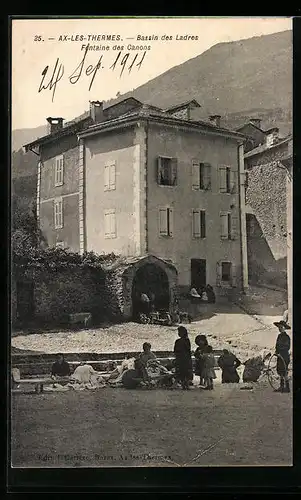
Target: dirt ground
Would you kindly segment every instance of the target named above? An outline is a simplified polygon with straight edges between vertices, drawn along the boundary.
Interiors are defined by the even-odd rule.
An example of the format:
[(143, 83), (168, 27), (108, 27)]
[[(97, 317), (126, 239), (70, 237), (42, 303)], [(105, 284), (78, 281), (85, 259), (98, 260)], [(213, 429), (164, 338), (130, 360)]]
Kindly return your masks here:
[[(157, 325), (146, 325), (129, 322), (95, 329), (72, 331), (62, 331), (33, 333), (27, 332), (16, 332), (12, 339), (12, 347), (17, 350), (49, 353), (64, 352), (86, 352), (105, 353), (135, 351), (140, 351), (144, 342), (150, 342), (154, 351), (172, 351), (174, 343), (177, 337), (177, 328)], [(230, 348), (239, 357), (246, 359), (265, 349), (273, 351), (278, 331), (273, 325), (274, 321), (281, 319), (283, 312), (281, 307), (266, 310), (270, 315), (251, 315), (237, 305), (233, 304), (214, 305), (208, 306), (201, 319), (186, 325), (191, 339), (192, 349), (195, 349), (194, 339), (198, 333), (206, 333), (213, 349)], [(248, 299), (256, 310), (256, 303), (261, 307), (261, 296), (253, 295)]]
[(73, 392), (35, 395), (31, 394), (15, 394), (12, 399), (12, 437), (12, 464), (16, 467), (55, 467), (154, 466), (170, 466), (273, 465), (292, 465), (292, 400), (290, 394), (276, 394), (263, 382), (252, 391), (243, 391), (238, 384), (228, 386), (217, 384), (214, 391), (206, 392), (195, 387), (191, 391), (133, 390), (104, 388), (93, 392)]

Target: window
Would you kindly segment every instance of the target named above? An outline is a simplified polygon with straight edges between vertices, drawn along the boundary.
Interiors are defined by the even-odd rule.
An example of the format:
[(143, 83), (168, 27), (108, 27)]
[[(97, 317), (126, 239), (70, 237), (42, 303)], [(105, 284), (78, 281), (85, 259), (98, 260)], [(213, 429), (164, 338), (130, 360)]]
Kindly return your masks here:
[(230, 282), (231, 280), (231, 270), (232, 266), (231, 262), (222, 262), (221, 265), (221, 280), (224, 282)]
[(232, 287), (236, 287), (237, 285), (236, 271), (236, 267), (232, 262), (228, 261), (221, 261), (217, 262), (217, 269), (216, 282), (217, 286), (223, 287), (223, 286), (227, 287), (231, 286)]
[(159, 234), (162, 236), (172, 236), (173, 234), (173, 210), (170, 208), (165, 207), (167, 208), (160, 208), (159, 211)]
[(64, 169), (64, 159), (63, 155), (62, 155), (55, 158), (55, 186), (59, 186), (63, 185)]
[(195, 238), (205, 238), (206, 236), (206, 219), (205, 210), (193, 210), (193, 218), (192, 222), (193, 226), (192, 230), (194, 239)]
[(106, 191), (111, 190), (115, 190), (116, 188), (116, 165), (115, 163), (111, 163), (104, 166), (104, 190)]
[(112, 210), (105, 210), (104, 215), (105, 238), (115, 238), (116, 236), (116, 214), (114, 209), (110, 209)]
[(235, 180), (236, 176), (236, 172), (232, 171), (230, 167), (223, 166), (219, 168), (220, 176), (220, 192), (223, 193), (234, 193), (236, 188), (236, 184)]
[(221, 238), (230, 240), (228, 239), (234, 240), (237, 238), (238, 228), (238, 217), (233, 214), (230, 212), (221, 212), (220, 214), (221, 228)]
[(63, 226), (63, 199), (61, 198), (54, 200), (54, 225), (56, 229), (62, 228)]
[(159, 185), (166, 186), (175, 186), (177, 183), (177, 158), (163, 157), (159, 156), (158, 159), (158, 164), (157, 181)]
[(199, 189), (203, 190), (207, 190), (211, 188), (211, 165), (207, 163), (200, 163), (196, 161), (195, 160), (192, 164), (192, 188), (197, 190)]

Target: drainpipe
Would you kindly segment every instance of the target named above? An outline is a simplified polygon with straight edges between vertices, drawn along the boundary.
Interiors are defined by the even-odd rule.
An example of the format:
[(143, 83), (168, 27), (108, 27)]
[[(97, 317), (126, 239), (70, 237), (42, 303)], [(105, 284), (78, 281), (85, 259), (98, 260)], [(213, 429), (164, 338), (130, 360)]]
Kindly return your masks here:
[(240, 230), (241, 238), (242, 278), (242, 283), (243, 291), (247, 290), (249, 285), (248, 280), (248, 269), (247, 246), (246, 221), (245, 198), (245, 180), (244, 157), (244, 146), (242, 143), (238, 148), (239, 185), (240, 224), (241, 232)]

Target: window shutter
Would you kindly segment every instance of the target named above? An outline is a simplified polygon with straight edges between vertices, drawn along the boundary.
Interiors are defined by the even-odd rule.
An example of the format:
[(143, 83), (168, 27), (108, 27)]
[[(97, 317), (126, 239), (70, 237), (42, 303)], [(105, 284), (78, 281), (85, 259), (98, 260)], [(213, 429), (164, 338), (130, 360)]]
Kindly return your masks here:
[(104, 169), (104, 189), (105, 191), (109, 190), (110, 184), (110, 168), (107, 164)]
[(193, 210), (192, 217), (193, 237), (198, 238), (201, 236), (201, 227), (200, 212), (197, 210)]
[(159, 231), (160, 235), (168, 236), (167, 217), (167, 209), (163, 208), (165, 209), (159, 209)]
[(230, 191), (231, 193), (235, 193), (236, 191), (236, 172), (235, 172), (231, 170), (230, 171)]
[(204, 189), (208, 190), (211, 189), (211, 165), (207, 163), (204, 166)]
[(104, 216), (104, 223), (105, 233), (105, 237), (109, 237), (110, 235), (110, 215), (109, 213), (105, 213)]
[(192, 188), (195, 189), (200, 189), (200, 164), (197, 162), (193, 162), (192, 165)]
[(110, 215), (110, 236), (112, 237), (116, 237), (116, 216), (115, 212), (112, 212)]
[(221, 167), (219, 168), (220, 184), (220, 192), (222, 193), (226, 193), (227, 191), (227, 167)]
[(205, 210), (201, 210), (200, 213), (200, 234), (201, 238), (205, 238), (206, 236), (206, 214)]
[(238, 238), (239, 232), (239, 218), (236, 216), (231, 216), (231, 239), (235, 240), (236, 239)]
[(161, 183), (162, 169), (162, 160), (160, 156), (157, 159), (157, 182), (160, 186)]
[(116, 188), (116, 166), (114, 162), (113, 164), (111, 164), (109, 171), (110, 172), (109, 177), (109, 186), (112, 190)]
[(219, 260), (216, 265), (216, 284), (219, 288), (221, 286), (221, 282), (222, 272), (221, 263)]
[(172, 158), (171, 163), (171, 173), (172, 185), (177, 185), (177, 158)]
[(228, 213), (226, 212), (220, 214), (221, 234), (221, 238), (224, 239), (228, 239)]
[(232, 287), (237, 287), (237, 276), (236, 267), (232, 262), (231, 267), (231, 283)]
[(171, 208), (168, 209), (169, 223), (169, 236), (173, 236), (174, 228), (174, 218), (173, 209)]

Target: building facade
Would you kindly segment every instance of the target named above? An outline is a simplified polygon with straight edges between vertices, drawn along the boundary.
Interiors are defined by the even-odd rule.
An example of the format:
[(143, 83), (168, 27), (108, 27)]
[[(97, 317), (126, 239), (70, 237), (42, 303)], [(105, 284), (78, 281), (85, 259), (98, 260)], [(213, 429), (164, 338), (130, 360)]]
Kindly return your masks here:
[[(26, 150), (35, 150), (39, 155), (37, 198), (38, 214), (41, 229), (50, 246), (66, 246), (75, 252), (93, 251), (100, 254), (113, 252), (128, 259), (146, 259), (145, 264), (150, 264), (147, 257), (153, 257), (174, 266), (177, 276), (178, 291), (185, 293), (192, 287), (200, 288), (210, 283), (219, 297), (242, 289), (248, 285), (247, 266), (246, 233), (244, 209), (245, 201), (243, 144), (244, 138), (242, 134), (221, 128), (216, 116), (205, 122), (191, 120), (191, 109), (200, 106), (195, 100), (164, 111), (131, 98), (105, 109), (100, 102), (91, 103), (91, 111), (70, 124), (61, 124), (46, 136), (26, 146)], [(55, 120), (55, 127), (59, 119), (48, 119), (51, 125)]]
[[(260, 135), (257, 126), (253, 144), (257, 145), (245, 153), (245, 169), (247, 178), (246, 189), (246, 215), (249, 277), (250, 281), (258, 282), (288, 288), (289, 303), (291, 308), (291, 276), (292, 202), (292, 137), (279, 138), (278, 129), (274, 128), (262, 133), (259, 144), (257, 139)], [(247, 124), (238, 130), (251, 135), (255, 129), (252, 124)]]

